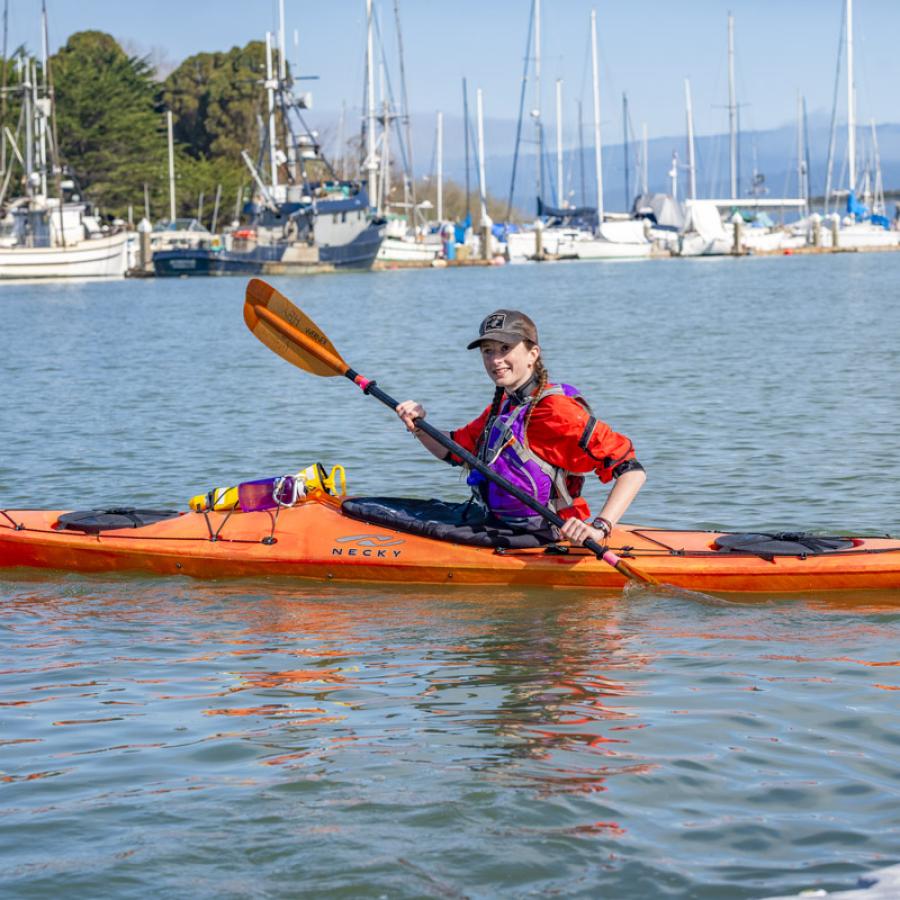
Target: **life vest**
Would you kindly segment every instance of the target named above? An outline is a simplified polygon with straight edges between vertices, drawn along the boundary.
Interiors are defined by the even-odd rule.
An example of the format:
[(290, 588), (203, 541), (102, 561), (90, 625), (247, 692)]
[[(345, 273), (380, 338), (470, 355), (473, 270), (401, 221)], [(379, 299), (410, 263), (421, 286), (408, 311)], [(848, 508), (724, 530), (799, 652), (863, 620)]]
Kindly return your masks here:
[[(513, 409), (509, 398), (505, 398), (497, 415), (487, 421), (479, 446), (478, 457), (492, 470), (545, 506), (555, 511), (571, 506), (574, 498), (580, 494), (584, 478), (547, 462), (529, 448), (525, 431), (525, 423), (529, 410), (546, 397), (563, 395), (573, 398), (591, 414), (590, 407), (576, 388), (566, 384), (550, 385)], [(493, 514), (504, 519), (539, 518), (534, 511), (510, 494), (487, 480), (476, 479), (483, 500)]]

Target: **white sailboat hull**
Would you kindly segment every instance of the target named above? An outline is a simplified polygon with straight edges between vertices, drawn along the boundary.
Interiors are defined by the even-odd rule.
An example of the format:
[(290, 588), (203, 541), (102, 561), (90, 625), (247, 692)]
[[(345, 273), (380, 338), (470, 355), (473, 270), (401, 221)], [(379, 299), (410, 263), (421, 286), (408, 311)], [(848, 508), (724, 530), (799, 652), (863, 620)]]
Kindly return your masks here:
[(384, 237), (375, 260), (387, 262), (428, 262), (437, 258), (441, 251), (441, 245), (420, 242), (394, 237)]
[[(876, 225), (863, 222), (849, 225), (843, 225), (840, 229), (838, 235), (838, 249), (846, 249), (892, 247), (900, 247), (900, 232), (886, 230)], [(826, 232), (829, 243), (831, 242), (831, 232)]]
[[(510, 262), (522, 262), (535, 259), (537, 251), (537, 240), (535, 230), (531, 229), (526, 231), (509, 233), (506, 240), (507, 252)], [(559, 228), (549, 227), (541, 230), (541, 252), (547, 257), (564, 257), (575, 258), (571, 252), (565, 253), (560, 249), (562, 245), (569, 243), (578, 234), (577, 230), (570, 228)]]
[(32, 248), (24, 247), (0, 247), (0, 279), (82, 278), (123, 277), (127, 267), (127, 255), (126, 251), (127, 235), (123, 233), (81, 241), (65, 247)]
[(590, 238), (573, 241), (560, 245), (560, 255), (571, 255), (580, 260), (644, 258), (651, 256), (652, 246), (649, 242), (637, 243), (623, 243), (608, 241), (601, 238)]

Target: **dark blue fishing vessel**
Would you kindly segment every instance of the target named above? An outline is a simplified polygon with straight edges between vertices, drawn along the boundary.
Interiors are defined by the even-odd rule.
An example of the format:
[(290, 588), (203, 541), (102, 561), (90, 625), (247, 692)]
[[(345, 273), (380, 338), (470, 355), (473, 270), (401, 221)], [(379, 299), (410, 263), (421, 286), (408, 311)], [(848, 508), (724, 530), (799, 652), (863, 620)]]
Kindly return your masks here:
[[(245, 150), (241, 155), (254, 180), (254, 200), (244, 208), (248, 224), (193, 246), (156, 251), (151, 259), (156, 276), (277, 275), (371, 268), (383, 239), (384, 220), (376, 216), (362, 182), (340, 178), (322, 153), (317, 133), (308, 128), (300, 111), (309, 108), (309, 94), (295, 96), (284, 60), (283, 45), (277, 76), (273, 64), (271, 35), (267, 35), (267, 77), (264, 83), (268, 97), (268, 129), (255, 165)], [(284, 150), (276, 144), (276, 133), (284, 134)], [(265, 160), (268, 171), (268, 181), (259, 174)]]
[(290, 187), (286, 195), (299, 194), (298, 199), (251, 208), (251, 221), (249, 225), (221, 237), (215, 237), (197, 247), (154, 252), (153, 265), (157, 276), (269, 275), (325, 272), (343, 269), (369, 269), (376, 257), (383, 237), (383, 222), (372, 217), (365, 188), (356, 182), (336, 181), (304, 185), (303, 194)]

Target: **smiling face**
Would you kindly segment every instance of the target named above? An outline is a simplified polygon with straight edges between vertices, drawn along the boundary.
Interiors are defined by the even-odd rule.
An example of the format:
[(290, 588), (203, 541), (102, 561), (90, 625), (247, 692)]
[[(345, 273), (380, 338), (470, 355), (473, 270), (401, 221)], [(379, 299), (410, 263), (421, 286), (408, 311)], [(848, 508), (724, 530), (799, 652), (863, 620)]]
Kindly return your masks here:
[(480, 344), (481, 355), (486, 372), (495, 384), (511, 392), (525, 384), (534, 374), (536, 361), (540, 358), (540, 346), (524, 341), (509, 343), (483, 339)]

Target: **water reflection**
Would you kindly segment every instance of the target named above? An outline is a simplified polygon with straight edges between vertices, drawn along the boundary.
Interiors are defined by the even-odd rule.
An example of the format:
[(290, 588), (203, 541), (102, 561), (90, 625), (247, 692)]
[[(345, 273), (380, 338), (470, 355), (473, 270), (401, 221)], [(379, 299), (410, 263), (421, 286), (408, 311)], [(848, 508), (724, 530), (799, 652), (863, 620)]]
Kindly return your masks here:
[[(697, 825), (720, 817), (722, 834), (738, 841), (749, 824), (720, 794), (721, 771), (735, 772), (750, 803), (757, 803), (761, 779), (771, 805), (795, 790), (806, 796), (835, 777), (832, 759), (806, 764), (807, 776), (776, 774), (797, 738), (766, 710), (774, 692), (870, 690), (868, 697), (896, 691), (900, 666), (883, 639), (900, 618), (870, 600), (867, 617), (816, 600), (716, 606), (645, 593), (627, 598), (576, 592), (348, 588), (286, 582), (214, 583), (72, 578), (53, 585), (6, 584), (8, 602), (0, 607), (0, 813), (9, 824), (32, 818), (51, 824), (115, 805), (136, 811), (158, 796), (182, 811), (187, 798), (247, 797), (247, 803), (269, 805), (277, 798), (273, 821), (290, 821), (301, 813), (304, 840), (343, 834), (365, 820), (395, 821), (413, 837), (457, 813), (482, 819), (473, 833), (523, 845), (555, 839), (583, 842), (612, 841), (618, 854), (637, 857), (649, 834), (675, 828), (690, 836), (710, 831)], [(835, 743), (842, 765), (866, 765), (863, 753), (848, 761), (846, 741)], [(659, 823), (635, 820), (654, 796)], [(849, 719), (828, 712), (824, 729), (841, 730)], [(857, 713), (851, 726), (881, 740)]]

